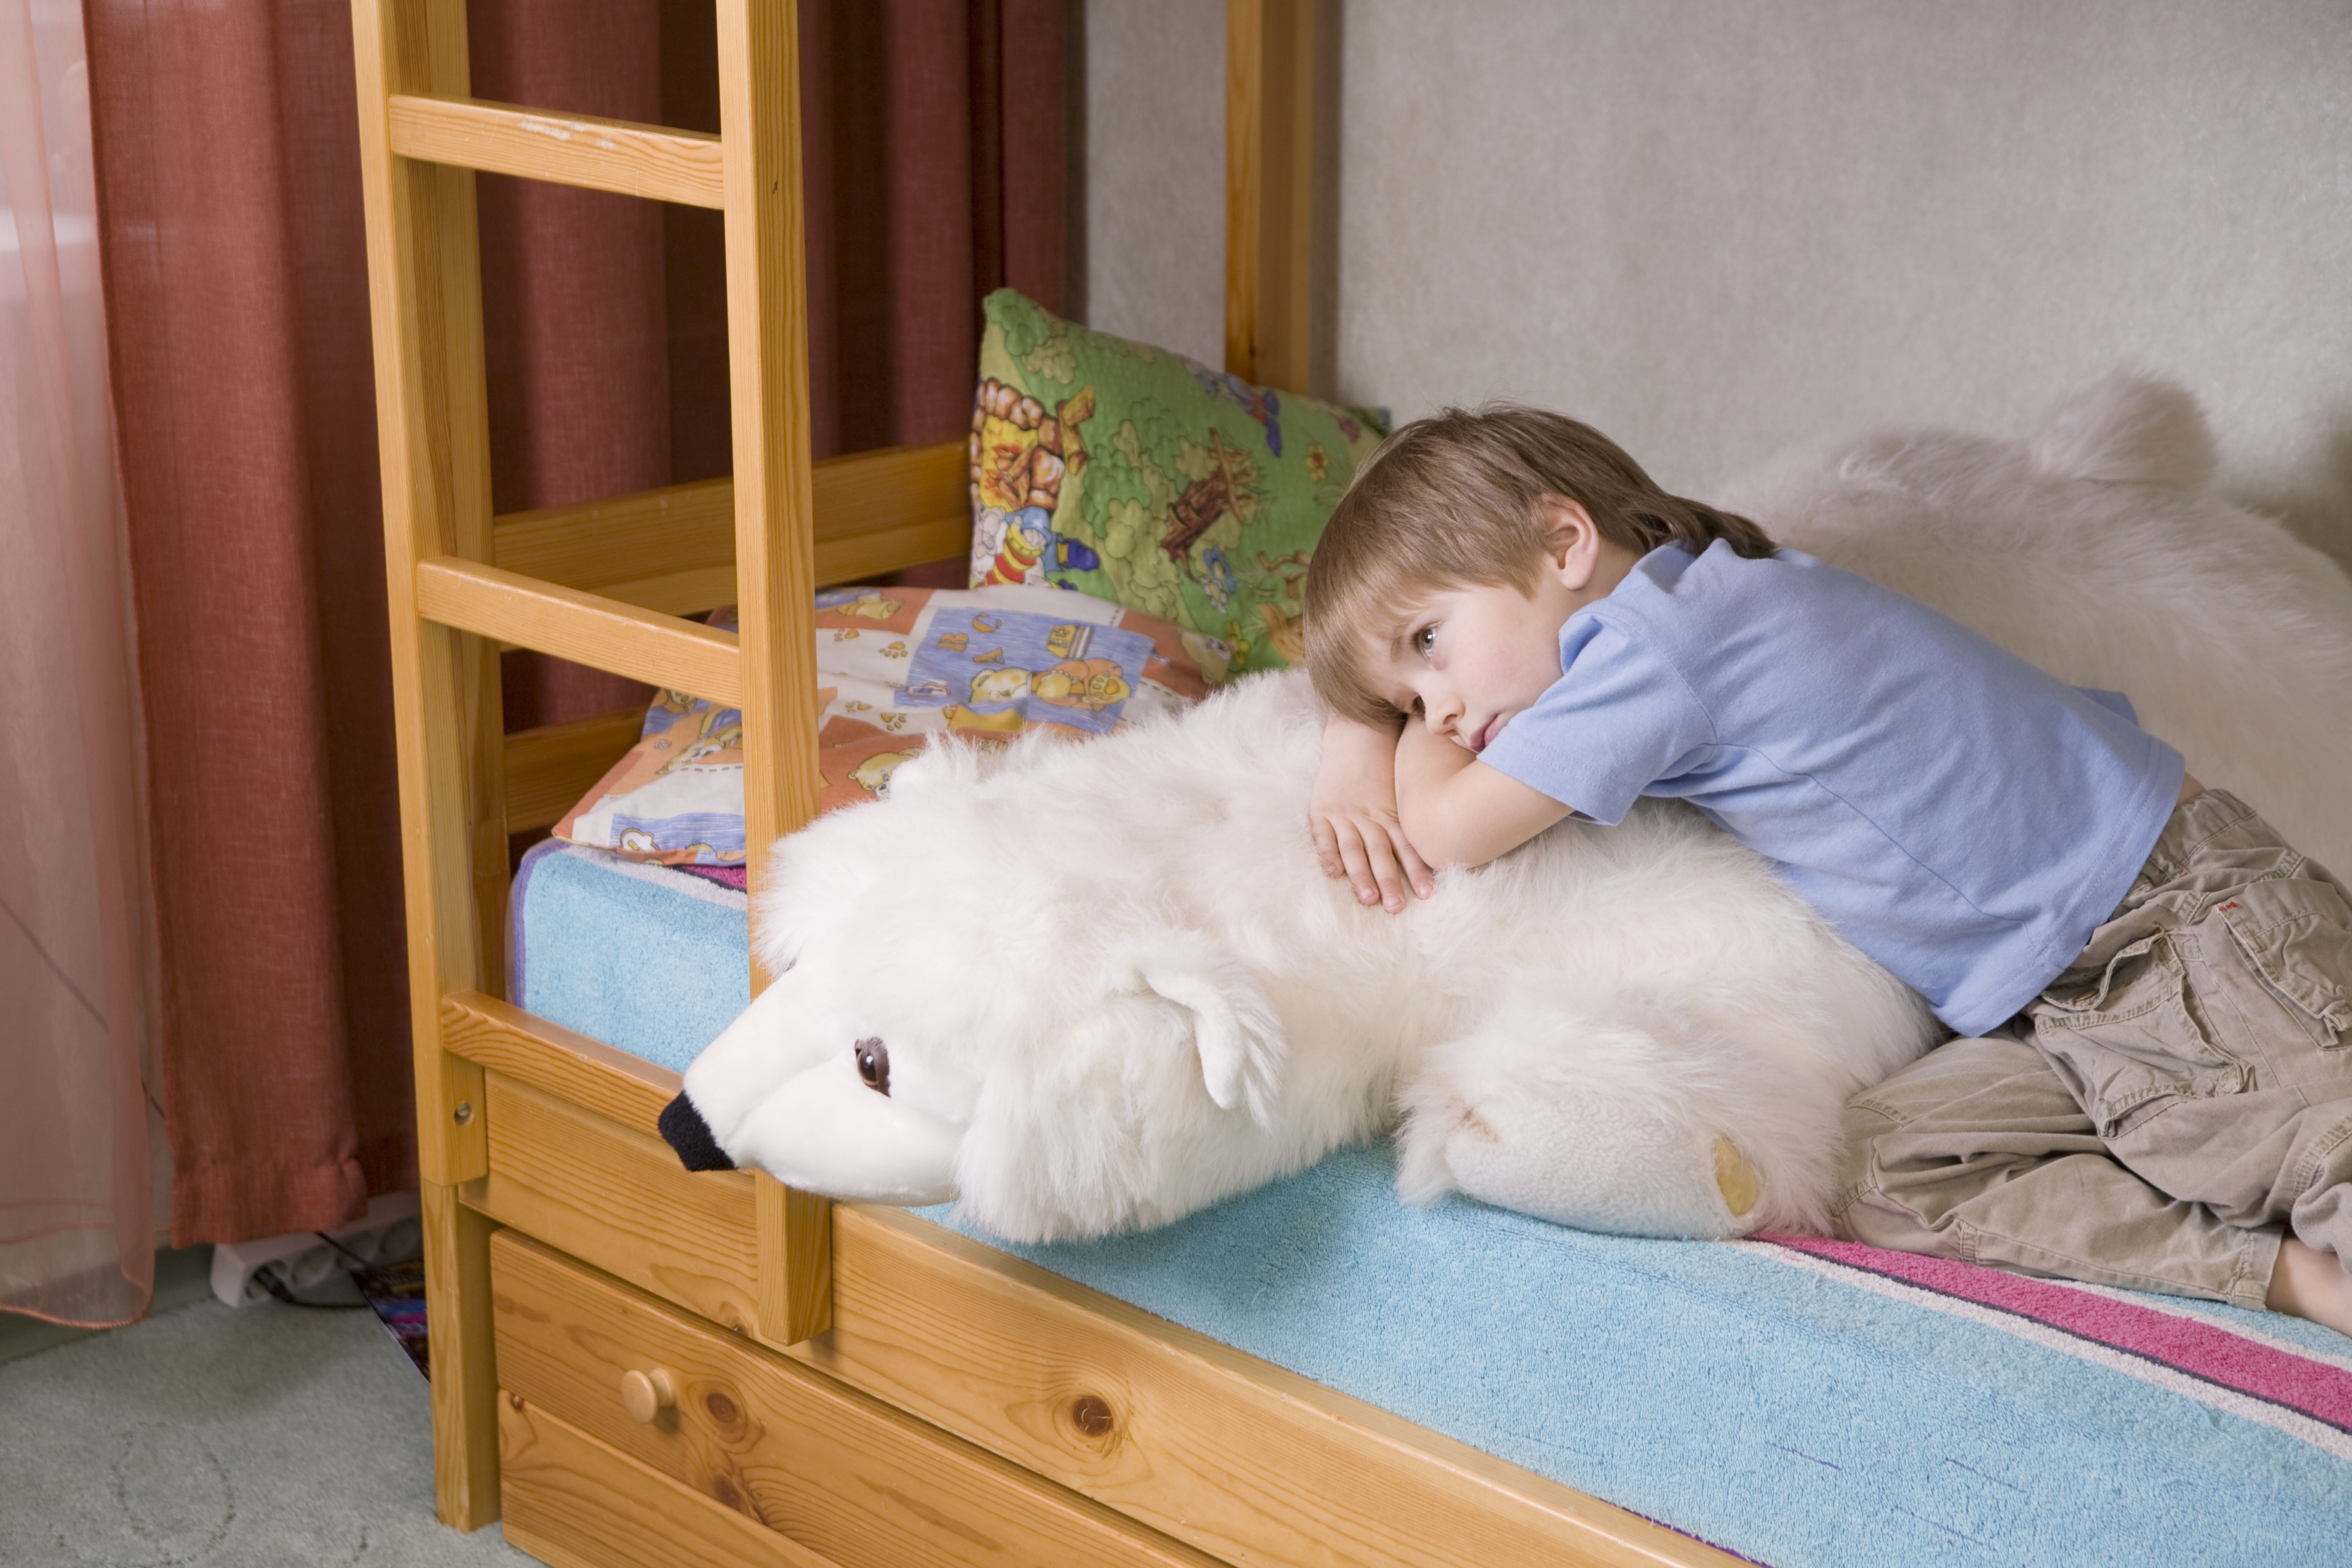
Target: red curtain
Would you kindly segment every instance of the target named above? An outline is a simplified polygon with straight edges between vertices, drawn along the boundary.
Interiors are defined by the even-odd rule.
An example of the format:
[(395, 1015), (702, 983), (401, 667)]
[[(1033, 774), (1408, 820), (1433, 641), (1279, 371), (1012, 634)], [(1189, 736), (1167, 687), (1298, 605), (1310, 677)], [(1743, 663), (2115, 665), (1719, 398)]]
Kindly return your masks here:
[[(374, 1193), (415, 1184), (404, 940), (365, 277), (348, 11), (341, 0), (134, 5), (88, 0), (86, 11), (106, 279), (144, 698), (162, 976), (162, 1082), (173, 1158), (173, 1241), (226, 1241), (341, 1223)], [(1005, 281), (1058, 307), (1066, 272), (1066, 0), (821, 0), (802, 5), (815, 428), (818, 454), (951, 438), (967, 417), (982, 293)], [(479, 188), (495, 500), (499, 510), (562, 503), (728, 471), (723, 287), (718, 216), (486, 175)], [(709, 0), (474, 0), (471, 32), (478, 96), (716, 130), (715, 46)], [(612, 709), (634, 698), (627, 682), (530, 656), (507, 671), (508, 722), (517, 728)]]

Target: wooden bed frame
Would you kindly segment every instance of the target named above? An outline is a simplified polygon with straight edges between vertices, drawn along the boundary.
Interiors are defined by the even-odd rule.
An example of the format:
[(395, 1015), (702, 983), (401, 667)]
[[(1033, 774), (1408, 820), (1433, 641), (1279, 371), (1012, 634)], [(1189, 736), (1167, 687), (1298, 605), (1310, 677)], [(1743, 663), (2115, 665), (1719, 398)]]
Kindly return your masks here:
[[(965, 552), (970, 526), (963, 443), (810, 461), (795, 21), (793, 0), (717, 0), (722, 136), (489, 103), (470, 96), (464, 0), (353, 0), (395, 695), (440, 1518), (464, 1531), (503, 1518), (509, 1540), (553, 1563), (1394, 1563), (1398, 1565), (1734, 1562), (1696, 1542), (897, 1210), (827, 1203), (752, 1173), (688, 1174), (654, 1131), (678, 1077), (500, 1001), (509, 834), (551, 826), (636, 737), (635, 712), (503, 735), (497, 651), (518, 645), (741, 707), (753, 888), (768, 845), (814, 813), (817, 713), (809, 619), (814, 589)], [(523, 515), (491, 515), (474, 171), (540, 178), (724, 212), (735, 476)], [(1308, 368), (1314, 0), (1229, 0), (1227, 367), (1255, 381), (1301, 386)], [(719, 632), (679, 616), (731, 601), (741, 630)]]

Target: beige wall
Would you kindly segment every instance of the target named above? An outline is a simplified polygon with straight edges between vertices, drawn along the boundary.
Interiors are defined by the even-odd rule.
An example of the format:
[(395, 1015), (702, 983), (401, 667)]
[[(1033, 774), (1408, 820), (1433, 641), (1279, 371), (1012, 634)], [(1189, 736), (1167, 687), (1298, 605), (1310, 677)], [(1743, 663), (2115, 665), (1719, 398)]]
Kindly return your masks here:
[[(2225, 484), (2352, 564), (2352, 6), (2339, 1), (1961, 0), (1929, 6), (1908, 0), (1353, 0), (1340, 8), (1336, 391), (1413, 416), (1444, 403), (1512, 395), (1572, 410), (1619, 437), (1666, 483), (1701, 492), (1788, 441), (1828, 426), (1890, 420), (2013, 431), (2064, 390), (2125, 360), (2175, 374), (2205, 399), (2222, 442)], [(1086, 8), (1085, 297), (1096, 324), (1214, 359), (1221, 333), (1222, 5), (1215, 0), (1090, 0)]]
[(1222, 362), (1224, 220), (1223, 0), (1087, 0), (1080, 11), (1083, 86), (1079, 100), (1083, 145), (1077, 150), (1080, 206), (1076, 294), (1089, 325), (1178, 351), (1213, 365)]

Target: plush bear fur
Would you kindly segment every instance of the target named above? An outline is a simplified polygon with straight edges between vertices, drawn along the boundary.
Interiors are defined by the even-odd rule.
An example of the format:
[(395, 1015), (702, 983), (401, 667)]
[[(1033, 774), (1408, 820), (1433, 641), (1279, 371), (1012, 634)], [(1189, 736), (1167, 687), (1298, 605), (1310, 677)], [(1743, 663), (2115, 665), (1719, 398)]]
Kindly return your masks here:
[[(1453, 1190), (1589, 1228), (1664, 1236), (1722, 1236), (1825, 1223), (1842, 1101), (1938, 1037), (1923, 1004), (1812, 916), (1757, 858), (1680, 805), (1645, 801), (1616, 829), (1565, 823), (1486, 868), (1445, 873), (1435, 899), (1394, 917), (1364, 908), (1318, 868), (1304, 824), (1322, 719), (1302, 677), (1252, 679), (1195, 709), (1084, 746), (1024, 742), (1001, 756), (943, 747), (898, 769), (887, 802), (832, 816), (782, 842), (755, 921), (761, 957), (782, 975), (693, 1066), (665, 1128), (692, 1164), (757, 1163), (791, 1184), (837, 1196), (916, 1205), (958, 1197), (979, 1223), (1017, 1240), (1086, 1236), (1163, 1223), (1398, 1124), (1401, 1191), (1417, 1200)], [(2277, 529), (2205, 493), (2211, 447), (2192, 402), (2164, 384), (2124, 377), (2073, 399), (2027, 444), (1935, 436), (1877, 437), (1790, 456), (1738, 489), (1736, 500), (1787, 542), (1908, 591), (2079, 682), (2125, 689), (2210, 783), (2240, 789), (2325, 858), (2352, 771), (2352, 583)], [(860, 1080), (859, 1051), (887, 1053), (887, 1095)]]

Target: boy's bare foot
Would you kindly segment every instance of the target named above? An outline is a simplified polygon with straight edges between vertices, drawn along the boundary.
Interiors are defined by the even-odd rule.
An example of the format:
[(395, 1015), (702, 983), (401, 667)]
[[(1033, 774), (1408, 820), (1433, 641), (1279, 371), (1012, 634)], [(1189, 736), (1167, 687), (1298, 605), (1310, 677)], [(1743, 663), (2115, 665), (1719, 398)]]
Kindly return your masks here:
[(2315, 1249), (2291, 1236), (2284, 1239), (2264, 1304), (2272, 1310), (2295, 1315), (2352, 1336), (2352, 1274), (2347, 1273), (2335, 1254)]

